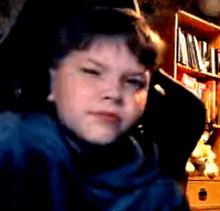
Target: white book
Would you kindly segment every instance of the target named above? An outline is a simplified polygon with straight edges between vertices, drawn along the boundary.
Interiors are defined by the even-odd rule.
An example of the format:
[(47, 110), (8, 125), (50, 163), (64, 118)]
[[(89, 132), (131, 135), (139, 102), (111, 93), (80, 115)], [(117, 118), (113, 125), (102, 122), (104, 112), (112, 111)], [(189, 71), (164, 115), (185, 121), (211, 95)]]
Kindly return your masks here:
[(185, 35), (183, 33), (181, 29), (180, 32), (180, 40), (182, 55), (182, 63), (188, 66), (189, 65), (188, 58), (187, 47)]
[(207, 72), (204, 64), (202, 60), (201, 53), (201, 52), (198, 45), (198, 41), (195, 35), (193, 37), (192, 35), (193, 42), (195, 49), (197, 59), (198, 63), (198, 67), (201, 72)]

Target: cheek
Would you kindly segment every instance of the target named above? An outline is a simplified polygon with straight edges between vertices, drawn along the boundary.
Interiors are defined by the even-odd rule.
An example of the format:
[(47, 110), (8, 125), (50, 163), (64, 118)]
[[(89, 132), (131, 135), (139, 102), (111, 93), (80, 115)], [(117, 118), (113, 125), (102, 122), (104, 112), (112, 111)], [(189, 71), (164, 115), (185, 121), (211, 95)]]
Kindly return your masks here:
[(137, 93), (136, 92), (134, 105), (135, 113), (134, 111), (135, 118), (135, 122), (137, 122), (142, 116), (144, 112), (146, 106), (147, 100), (147, 91), (145, 92), (146, 91), (142, 92), (144, 91)]
[(146, 106), (147, 100), (147, 91), (142, 91), (134, 94), (131, 98), (127, 99), (127, 103), (125, 117), (126, 120), (125, 121), (127, 124), (132, 125), (134, 124), (140, 119), (144, 112)]
[(92, 101), (92, 97), (94, 94), (94, 89), (82, 80), (77, 80), (71, 79), (73, 80), (69, 80), (67, 84), (66, 96), (67, 98), (65, 99), (69, 102), (69, 106), (75, 107), (78, 108), (88, 106), (90, 101)]
[(146, 90), (141, 90), (143, 91), (137, 91), (135, 94), (134, 99), (134, 103), (135, 109), (140, 110), (144, 110), (145, 106), (146, 106), (148, 93)]

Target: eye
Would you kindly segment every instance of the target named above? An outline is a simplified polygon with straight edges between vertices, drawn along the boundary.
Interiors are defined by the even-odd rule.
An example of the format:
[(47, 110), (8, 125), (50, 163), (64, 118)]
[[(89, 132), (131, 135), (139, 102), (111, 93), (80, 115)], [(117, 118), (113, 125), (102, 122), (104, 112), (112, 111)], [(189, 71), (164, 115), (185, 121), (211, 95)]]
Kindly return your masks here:
[(132, 78), (133, 79), (127, 79), (127, 83), (135, 87), (136, 88), (137, 88), (141, 89), (145, 87), (145, 82), (141, 80)]
[(82, 71), (87, 74), (95, 75), (99, 76), (100, 74), (100, 72), (96, 70), (91, 68), (92, 69), (88, 68), (81, 68)]

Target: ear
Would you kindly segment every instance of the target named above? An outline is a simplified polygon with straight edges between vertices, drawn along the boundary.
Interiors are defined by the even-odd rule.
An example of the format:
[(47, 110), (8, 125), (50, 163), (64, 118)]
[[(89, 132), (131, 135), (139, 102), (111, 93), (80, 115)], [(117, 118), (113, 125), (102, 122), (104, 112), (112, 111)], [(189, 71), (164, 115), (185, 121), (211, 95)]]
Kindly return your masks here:
[(50, 92), (48, 96), (47, 97), (47, 101), (50, 102), (54, 102), (55, 100), (55, 95), (54, 91), (55, 87), (55, 83), (57, 76), (57, 70), (56, 70), (52, 68), (49, 69), (50, 81)]

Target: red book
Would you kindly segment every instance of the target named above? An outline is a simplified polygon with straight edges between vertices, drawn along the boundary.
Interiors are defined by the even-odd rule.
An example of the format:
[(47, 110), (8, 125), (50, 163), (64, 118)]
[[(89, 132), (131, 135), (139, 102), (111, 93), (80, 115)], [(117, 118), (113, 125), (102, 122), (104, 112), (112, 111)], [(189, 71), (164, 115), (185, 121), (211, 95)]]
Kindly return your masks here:
[(215, 80), (211, 80), (207, 82), (206, 83), (206, 88), (204, 90), (203, 97), (203, 101), (206, 109), (207, 115), (207, 122), (213, 122), (213, 124), (216, 120), (216, 88), (216, 82)]

